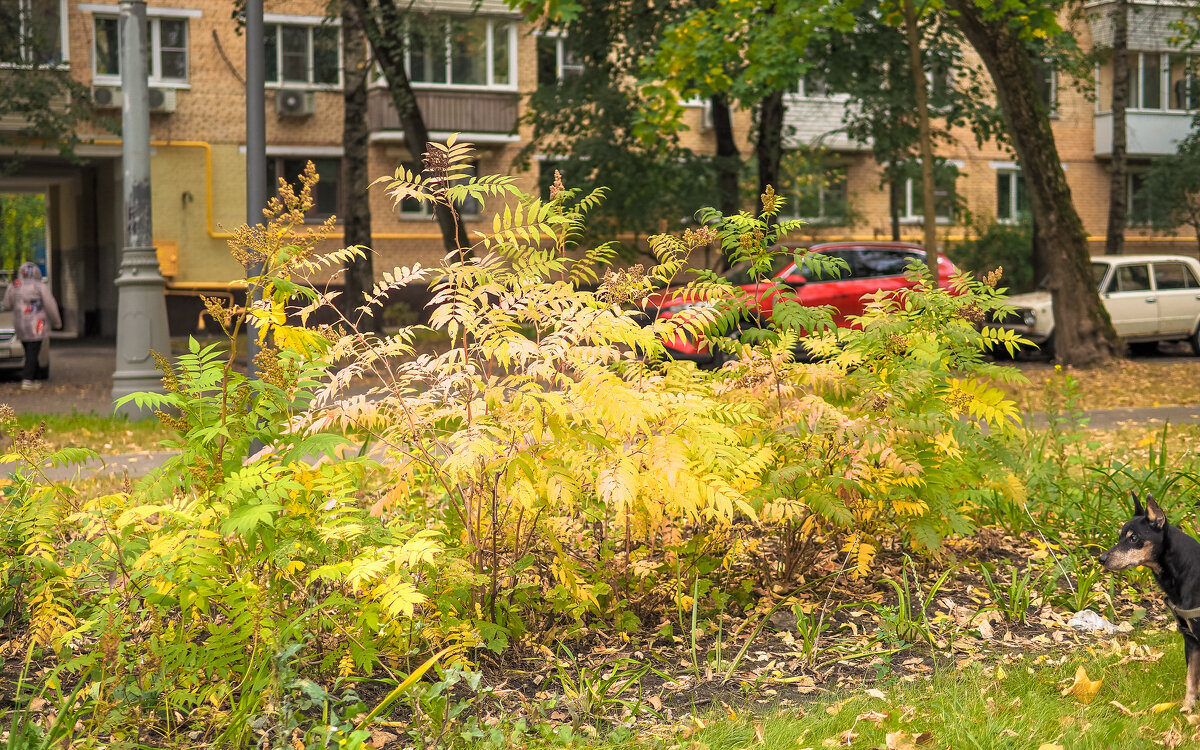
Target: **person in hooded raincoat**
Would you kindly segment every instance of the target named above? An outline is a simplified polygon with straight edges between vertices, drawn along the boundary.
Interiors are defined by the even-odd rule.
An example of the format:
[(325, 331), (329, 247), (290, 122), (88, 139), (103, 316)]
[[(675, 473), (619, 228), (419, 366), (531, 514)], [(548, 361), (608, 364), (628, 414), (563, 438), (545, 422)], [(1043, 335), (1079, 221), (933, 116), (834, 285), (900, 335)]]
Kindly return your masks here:
[(43, 341), (48, 334), (49, 327), (61, 328), (62, 323), (57, 303), (49, 288), (43, 282), (40, 267), (32, 262), (25, 262), (20, 266), (17, 277), (8, 287), (0, 304), (0, 309), (13, 311), (14, 327), (17, 338), (23, 343), (25, 359), (22, 375), (22, 389), (33, 389), (38, 370), (38, 358)]

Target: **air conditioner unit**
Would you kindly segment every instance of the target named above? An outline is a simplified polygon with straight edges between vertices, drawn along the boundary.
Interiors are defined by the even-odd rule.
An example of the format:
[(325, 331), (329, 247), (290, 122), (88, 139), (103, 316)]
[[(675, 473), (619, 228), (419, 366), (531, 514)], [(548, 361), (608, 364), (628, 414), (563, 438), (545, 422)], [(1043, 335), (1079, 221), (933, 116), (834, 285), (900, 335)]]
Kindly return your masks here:
[(301, 117), (315, 115), (315, 96), (313, 92), (293, 89), (276, 90), (274, 99), (276, 113), (282, 116), (292, 116)]
[(94, 86), (91, 90), (91, 100), (96, 109), (121, 109), (123, 102), (123, 97), (121, 87), (105, 86)]
[(176, 107), (176, 89), (151, 88), (149, 91), (149, 110), (153, 113), (171, 113), (175, 111)]

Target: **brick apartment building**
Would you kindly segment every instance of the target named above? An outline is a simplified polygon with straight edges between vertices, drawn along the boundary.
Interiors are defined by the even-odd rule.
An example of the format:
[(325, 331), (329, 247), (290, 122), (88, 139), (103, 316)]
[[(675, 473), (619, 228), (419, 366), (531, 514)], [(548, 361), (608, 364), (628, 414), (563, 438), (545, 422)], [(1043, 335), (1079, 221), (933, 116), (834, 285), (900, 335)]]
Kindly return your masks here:
[[(198, 294), (227, 289), (242, 271), (228, 256), (226, 241), (245, 218), (244, 40), (224, 0), (153, 0), (149, 6), (153, 221), (175, 334), (194, 326)], [(422, 6), (436, 11), (420, 17), (426, 31), (410, 50), (410, 76), (433, 138), (456, 132), (478, 147), (480, 173), (507, 172), (528, 131), (518, 124), (527, 95), (548, 77), (564, 75), (574, 63), (567, 39), (537, 35), (501, 0), (434, 0)], [(87, 127), (81, 165), (60, 159), (54, 149), (29, 146), (18, 171), (0, 177), (0, 192), (41, 191), (47, 195), (50, 274), (65, 310), (68, 335), (114, 334), (116, 320), (115, 278), (122, 241), (121, 141), (95, 122)], [(315, 219), (337, 212), (345, 197), (338, 177), (342, 152), (341, 29), (316, 0), (267, 2), (267, 153), (270, 177), (293, 177), (310, 158), (322, 176)], [(826, 93), (814, 77), (788, 96), (789, 145), (822, 144), (827, 150), (828, 178), (792, 203), (796, 213), (815, 220), (809, 236), (823, 239), (891, 237), (889, 198), (868, 149), (839, 134), (845, 98)], [(1170, 24), (1180, 11), (1165, 3), (1132, 5), (1130, 45), (1133, 83), (1128, 125), (1132, 193), (1150, 156), (1173, 152), (1176, 141), (1190, 130), (1200, 91), (1190, 83), (1187, 59), (1169, 48)], [(1048, 74), (1045, 93), (1052, 103), (1057, 142), (1076, 203), (1097, 252), (1102, 248), (1108, 201), (1107, 159), (1111, 150), (1111, 73), (1098, 67), (1093, 98)], [(59, 45), (49, 53), (90, 89), (103, 114), (119, 118), (121, 96), (115, 4), (69, 0), (7, 0), (8, 4), (57, 24)], [(978, 149), (965, 131), (941, 154), (960, 168), (954, 184), (938, 185), (941, 195), (959, 195), (977, 218), (1016, 222), (1025, 205), (1019, 167), (1010, 153), (991, 144)], [(377, 272), (399, 265), (429, 264), (441, 257), (441, 236), (428, 214), (394, 209), (380, 190), (370, 193)], [(375, 87), (369, 95), (370, 175), (385, 175), (412, 158), (387, 91)], [(1163, 235), (1138, 226), (1146, 210), (1133, 200), (1128, 251), (1198, 252), (1189, 231)], [(689, 110), (686, 144), (701, 152), (716, 148), (701, 104)], [(1089, 4), (1090, 20), (1077, 31), (1084, 45), (1108, 41), (1107, 2)], [(905, 239), (921, 240), (919, 193), (908, 185), (900, 206)], [(951, 242), (966, 233), (948, 211), (942, 211), (940, 234)], [(430, 45), (428, 28), (445, 29), (447, 55)], [(12, 68), (29, 50), (1, 45)], [(738, 112), (734, 123), (743, 137), (749, 135), (750, 115)], [(540, 175), (522, 174), (525, 188), (535, 190)]]

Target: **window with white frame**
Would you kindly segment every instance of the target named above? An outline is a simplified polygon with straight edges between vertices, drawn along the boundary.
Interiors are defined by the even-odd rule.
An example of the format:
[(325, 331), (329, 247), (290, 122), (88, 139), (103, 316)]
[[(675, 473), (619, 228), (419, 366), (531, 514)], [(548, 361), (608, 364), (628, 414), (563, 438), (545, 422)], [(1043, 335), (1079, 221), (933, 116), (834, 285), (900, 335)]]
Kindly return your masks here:
[(265, 48), (265, 81), (268, 86), (280, 86), (337, 87), (341, 85), (341, 36), (338, 25), (322, 23), (267, 23), (264, 28)]
[[(148, 45), (148, 75), (151, 84), (182, 84), (188, 82), (188, 18), (148, 17), (147, 21)], [(121, 84), (121, 47), (118, 16), (95, 15), (93, 21), (93, 82), (100, 84)]]
[(64, 40), (65, 25), (63, 21), (65, 5), (61, 0), (0, 0), (0, 64), (28, 66), (41, 65), (58, 65), (66, 60)]
[(1129, 95), (1128, 106), (1133, 109), (1186, 111), (1200, 108), (1200, 77), (1197, 70), (1200, 58), (1190, 55), (1160, 52), (1132, 52), (1128, 54), (1129, 77)]
[(783, 218), (801, 218), (813, 223), (834, 224), (842, 222), (846, 219), (848, 194), (845, 168), (818, 166), (815, 170), (802, 174), (784, 175), (782, 182), (783, 192), (787, 199), (782, 212)]
[(571, 46), (568, 38), (561, 34), (545, 33), (537, 36), (537, 82), (539, 86), (551, 86), (560, 84), (566, 79), (582, 74), (583, 66)]
[(410, 14), (406, 60), (410, 81), (417, 86), (442, 86), (515, 89), (517, 81), (516, 68), (517, 27), (515, 22), (506, 19), (477, 16), (430, 15), (418, 21), (416, 14)]
[(1022, 174), (1018, 171), (1003, 170), (997, 173), (997, 193), (996, 216), (998, 223), (1017, 223), (1023, 218), (1029, 216), (1031, 212), (1028, 193)]
[[(951, 223), (954, 217), (956, 200), (955, 186), (957, 175), (957, 168), (953, 165), (940, 165), (935, 171), (935, 216), (938, 223)], [(918, 223), (924, 219), (923, 200), (923, 179), (918, 173), (915, 177), (907, 178), (901, 186), (898, 197), (901, 221), (908, 223)]]

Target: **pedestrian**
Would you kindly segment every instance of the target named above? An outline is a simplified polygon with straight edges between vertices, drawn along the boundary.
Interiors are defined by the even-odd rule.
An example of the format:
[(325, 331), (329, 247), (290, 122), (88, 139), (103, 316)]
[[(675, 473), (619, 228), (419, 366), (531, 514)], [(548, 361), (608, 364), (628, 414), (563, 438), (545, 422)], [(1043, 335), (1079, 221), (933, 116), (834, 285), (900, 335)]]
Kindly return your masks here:
[(40, 266), (32, 262), (25, 262), (20, 266), (17, 277), (8, 287), (0, 305), (0, 309), (13, 311), (15, 333), (24, 346), (25, 359), (22, 375), (22, 390), (30, 390), (36, 387), (35, 382), (38, 372), (38, 359), (43, 341), (47, 334), (47, 321), (55, 328), (62, 328), (62, 323), (57, 303), (50, 290), (43, 282)]

